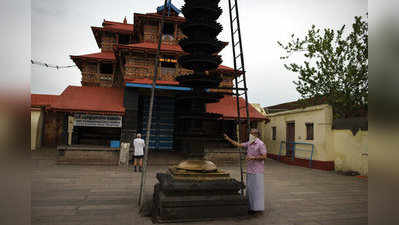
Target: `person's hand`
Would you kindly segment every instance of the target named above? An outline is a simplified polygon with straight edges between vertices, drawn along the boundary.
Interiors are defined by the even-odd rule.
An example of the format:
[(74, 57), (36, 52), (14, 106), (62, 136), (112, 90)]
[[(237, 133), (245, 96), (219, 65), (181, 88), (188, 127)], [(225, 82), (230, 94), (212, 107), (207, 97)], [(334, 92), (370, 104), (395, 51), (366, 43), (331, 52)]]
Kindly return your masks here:
[(255, 160), (255, 157), (247, 156), (246, 159), (247, 161), (254, 160)]
[(224, 133), (224, 138), (227, 140), (229, 140), (229, 137), (225, 134)]

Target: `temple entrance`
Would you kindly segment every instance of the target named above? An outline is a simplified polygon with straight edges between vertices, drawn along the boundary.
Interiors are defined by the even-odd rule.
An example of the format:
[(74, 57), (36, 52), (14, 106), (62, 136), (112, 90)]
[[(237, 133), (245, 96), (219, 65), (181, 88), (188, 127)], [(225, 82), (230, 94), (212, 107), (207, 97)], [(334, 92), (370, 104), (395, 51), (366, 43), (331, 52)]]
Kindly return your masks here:
[(85, 145), (106, 146), (110, 146), (111, 141), (113, 140), (118, 141), (120, 140), (121, 132), (121, 128), (101, 127), (93, 127), (75, 126), (74, 129), (74, 133), (72, 141), (73, 146), (74, 145)]
[[(153, 110), (151, 127), (149, 148), (152, 150), (160, 151), (169, 151), (174, 150), (174, 140), (175, 118), (175, 102), (174, 98), (170, 97), (162, 96), (157, 96), (154, 100), (154, 105)], [(142, 106), (142, 122), (141, 126), (143, 140), (146, 138), (148, 117), (149, 113), (149, 108), (150, 96), (142, 96), (141, 100)]]

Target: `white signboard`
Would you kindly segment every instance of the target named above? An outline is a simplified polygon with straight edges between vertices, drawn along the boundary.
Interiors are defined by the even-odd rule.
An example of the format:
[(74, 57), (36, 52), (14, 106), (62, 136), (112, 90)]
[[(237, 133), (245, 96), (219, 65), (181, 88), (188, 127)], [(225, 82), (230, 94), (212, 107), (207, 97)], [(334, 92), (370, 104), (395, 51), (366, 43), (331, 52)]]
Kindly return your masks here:
[(118, 127), (116, 128), (122, 127), (122, 118), (121, 116), (109, 115), (100, 115), (80, 114), (75, 114), (74, 117), (74, 126), (93, 127)]

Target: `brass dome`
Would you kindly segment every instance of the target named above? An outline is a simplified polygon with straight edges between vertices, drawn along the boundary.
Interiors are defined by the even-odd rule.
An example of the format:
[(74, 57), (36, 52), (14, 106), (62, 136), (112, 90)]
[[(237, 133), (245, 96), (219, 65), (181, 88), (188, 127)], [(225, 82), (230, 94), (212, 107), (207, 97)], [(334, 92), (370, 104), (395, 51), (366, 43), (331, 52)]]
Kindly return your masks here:
[(191, 171), (208, 172), (218, 171), (217, 170), (217, 166), (212, 162), (208, 160), (185, 160), (178, 164), (176, 168), (179, 169)]

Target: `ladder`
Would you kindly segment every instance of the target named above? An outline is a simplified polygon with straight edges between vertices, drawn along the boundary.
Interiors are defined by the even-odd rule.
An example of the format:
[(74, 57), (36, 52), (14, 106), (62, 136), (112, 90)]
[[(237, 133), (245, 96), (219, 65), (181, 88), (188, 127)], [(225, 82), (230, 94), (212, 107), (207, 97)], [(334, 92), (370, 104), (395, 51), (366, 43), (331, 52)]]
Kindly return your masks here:
[[(243, 122), (246, 122), (247, 126), (247, 131), (249, 135), (250, 131), (250, 121), (248, 105), (248, 99), (246, 77), (246, 73), (244, 61), (244, 56), (242, 42), (240, 25), (239, 12), (238, 7), (237, 0), (228, 0), (230, 21), (231, 35), (233, 56), (234, 68), (234, 79), (233, 96), (235, 96), (237, 109), (237, 125), (236, 129), (238, 142), (240, 142), (240, 133)], [(240, 158), (240, 164), (241, 184), (242, 182), (244, 185), (243, 178), (242, 159), (243, 153), (241, 148), (239, 148)], [(244, 95), (245, 102), (244, 104), (240, 103), (240, 97)], [(245, 115), (241, 115), (241, 109), (245, 109)], [(241, 195), (243, 195), (244, 190), (241, 190)]]

